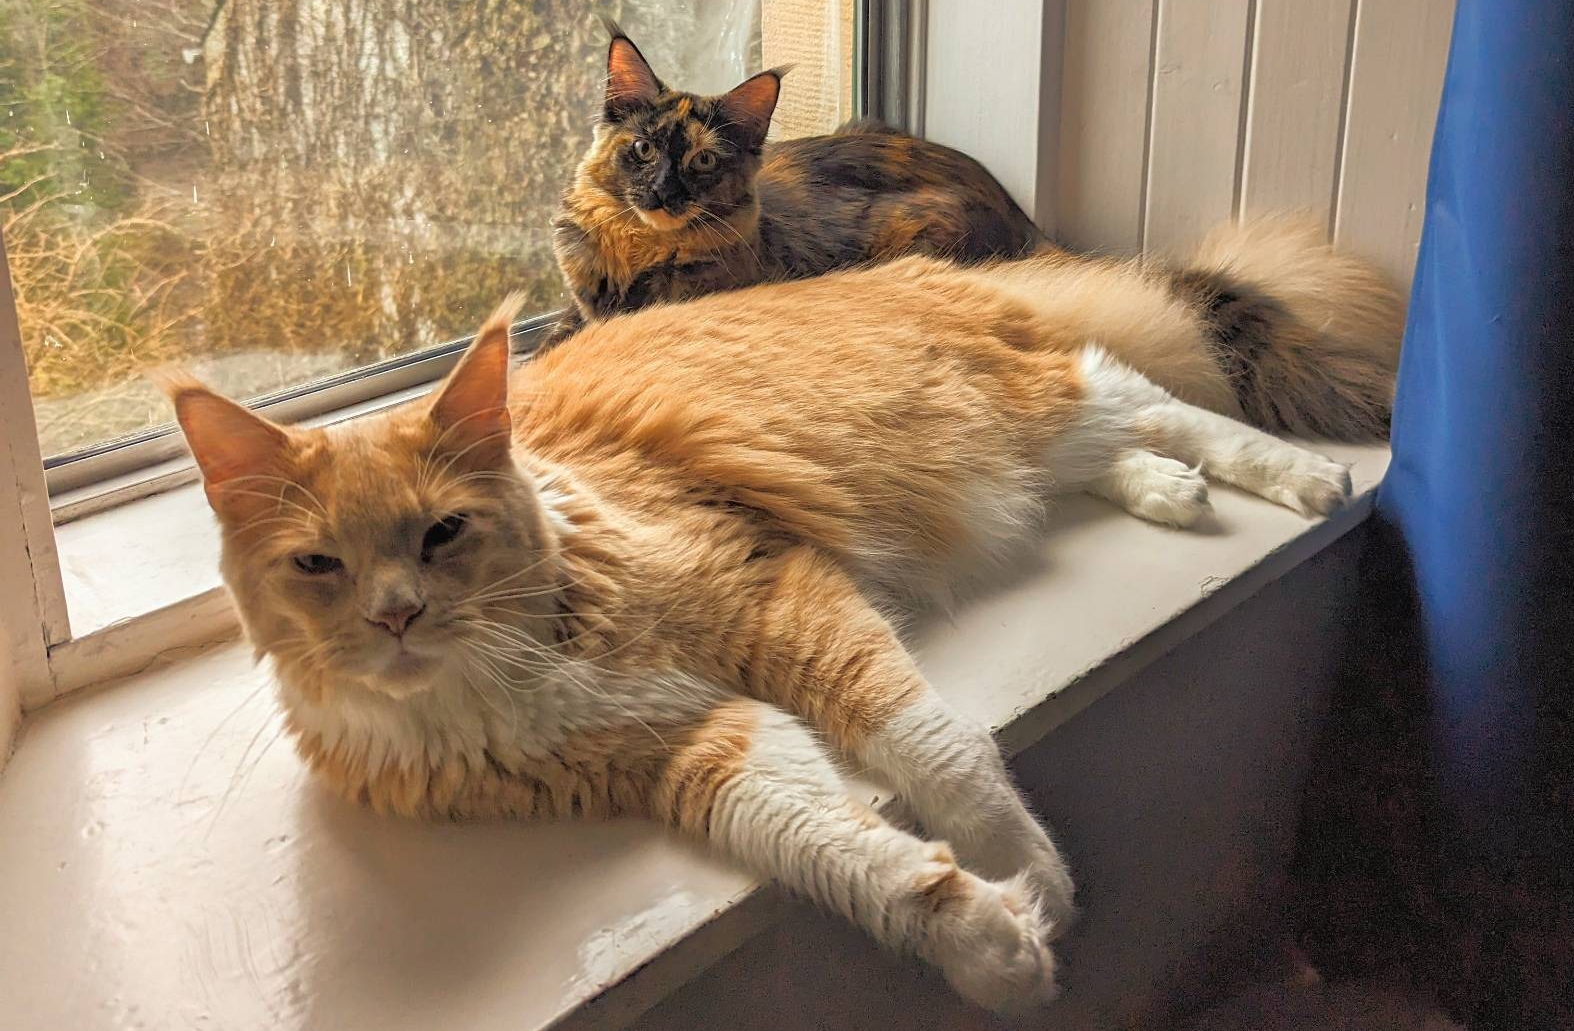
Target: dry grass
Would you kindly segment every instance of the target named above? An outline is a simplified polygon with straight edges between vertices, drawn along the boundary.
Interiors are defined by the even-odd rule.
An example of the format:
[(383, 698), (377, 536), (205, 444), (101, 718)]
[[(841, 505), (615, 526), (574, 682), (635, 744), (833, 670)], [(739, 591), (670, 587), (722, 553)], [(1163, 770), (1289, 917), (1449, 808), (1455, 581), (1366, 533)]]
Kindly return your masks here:
[[(168, 409), (142, 378), (146, 369), (176, 362), (194, 366), (228, 392), (253, 396), (315, 376), (445, 341), (466, 332), (506, 293), (520, 289), (539, 311), (556, 307), (562, 297), (547, 230), (560, 190), (588, 137), (599, 92), (604, 43), (597, 10), (643, 27), (653, 49), (676, 49), (684, 30), (668, 4), (531, 0), (485, 4), (434, 4), (421, 0), (158, 0), (158, 20), (141, 1), (0, 0), (0, 21), (20, 16), (42, 41), (75, 31), (70, 51), (38, 65), (28, 53), (0, 68), (0, 104), (27, 84), (5, 81), (31, 75), (44, 84), (64, 66), (92, 71), (73, 103), (90, 90), (103, 115), (91, 126), (63, 100), (33, 137), (0, 137), (0, 214), (45, 453), (57, 453), (166, 420)], [(84, 202), (83, 183), (115, 173), (129, 185), (108, 202)], [(188, 58), (159, 65), (141, 56), (148, 49)], [(146, 39), (123, 38), (134, 18)]]

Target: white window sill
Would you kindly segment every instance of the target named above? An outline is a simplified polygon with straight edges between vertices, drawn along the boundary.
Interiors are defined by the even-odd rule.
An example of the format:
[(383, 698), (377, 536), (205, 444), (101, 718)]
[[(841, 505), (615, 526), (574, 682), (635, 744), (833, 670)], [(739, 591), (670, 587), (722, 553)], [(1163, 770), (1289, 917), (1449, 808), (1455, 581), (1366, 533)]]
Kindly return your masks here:
[[(646, 825), (424, 825), (377, 818), (319, 793), (283, 740), (264, 676), (238, 642), (131, 677), (114, 688), (54, 705), (28, 719), (10, 766), (0, 776), (0, 995), (14, 1031), (107, 1031), (124, 1026), (323, 1027), (543, 1029), (595, 1001), (600, 1026), (617, 1027), (770, 922), (778, 902), (737, 872)], [(1065, 501), (1035, 569), (966, 608), (954, 621), (923, 627), (914, 644), (927, 675), (958, 707), (997, 728), (1012, 751), (1027, 746), (1361, 522), (1389, 458), (1384, 448), (1326, 447), (1354, 465), (1358, 501), (1326, 522), (1312, 523), (1254, 498), (1216, 488), (1217, 527), (1208, 533), (1175, 533), (1144, 524), (1088, 497)], [(164, 547), (119, 551), (109, 575), (78, 567), (67, 578), (104, 613), (170, 585), (215, 584), (212, 531), (200, 540), (166, 531)], [(131, 563), (145, 576), (138, 590), (120, 586)]]

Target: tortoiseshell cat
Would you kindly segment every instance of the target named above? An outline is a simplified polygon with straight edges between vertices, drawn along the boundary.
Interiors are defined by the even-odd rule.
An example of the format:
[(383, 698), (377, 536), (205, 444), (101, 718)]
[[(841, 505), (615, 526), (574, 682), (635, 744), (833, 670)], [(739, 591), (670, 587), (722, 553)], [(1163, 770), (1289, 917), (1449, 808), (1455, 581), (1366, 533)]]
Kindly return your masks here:
[(770, 280), (796, 279), (909, 254), (941, 256), (964, 262), (1023, 255), (1043, 242), (1042, 234), (982, 165), (955, 150), (867, 121), (850, 123), (834, 133), (764, 145), (784, 72), (762, 71), (721, 96), (705, 97), (670, 89), (659, 80), (632, 41), (610, 22), (607, 91), (596, 133), (554, 223), (554, 248), (574, 303), (547, 341), (562, 340), (587, 322), (663, 301), (675, 301)]

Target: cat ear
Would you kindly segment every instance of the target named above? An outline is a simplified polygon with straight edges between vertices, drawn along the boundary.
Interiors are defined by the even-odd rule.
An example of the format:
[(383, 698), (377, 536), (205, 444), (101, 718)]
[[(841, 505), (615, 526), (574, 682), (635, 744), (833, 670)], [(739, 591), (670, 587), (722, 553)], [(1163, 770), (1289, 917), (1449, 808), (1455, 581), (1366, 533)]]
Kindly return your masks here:
[(608, 50), (605, 110), (608, 118), (617, 118), (638, 107), (652, 103), (665, 88), (637, 48), (616, 23), (607, 18), (603, 20), (611, 36)]
[(273, 488), (262, 480), (287, 476), (290, 436), (285, 430), (226, 397), (219, 395), (193, 378), (177, 374), (165, 374), (158, 379), (175, 406), (177, 420), (201, 472), (209, 503), (220, 514), (247, 507), (246, 499)]
[(790, 68), (782, 67), (761, 72), (735, 87), (721, 98), (721, 106), (730, 121), (742, 129), (751, 148), (761, 146), (764, 142), (779, 95), (781, 79)]
[(510, 451), (511, 421), (508, 409), (509, 339), (511, 325), (523, 302), (523, 294), (513, 294), (505, 299), (483, 325), (438, 392), (430, 408), (430, 416), (441, 430), (441, 443), (444, 448), (465, 454), (483, 464), (496, 464), (506, 459)]

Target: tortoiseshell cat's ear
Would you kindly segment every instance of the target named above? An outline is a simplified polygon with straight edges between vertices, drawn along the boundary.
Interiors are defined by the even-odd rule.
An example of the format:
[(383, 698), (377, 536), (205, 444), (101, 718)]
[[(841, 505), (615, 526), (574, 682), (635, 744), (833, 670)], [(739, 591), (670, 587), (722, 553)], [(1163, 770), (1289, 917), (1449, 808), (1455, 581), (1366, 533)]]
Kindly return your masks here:
[(781, 78), (790, 68), (782, 67), (764, 71), (749, 78), (723, 96), (720, 103), (730, 120), (745, 131), (752, 147), (763, 145), (779, 95)]
[(623, 32), (616, 22), (604, 18), (604, 23), (611, 36), (608, 51), (605, 111), (608, 118), (618, 118), (641, 106), (653, 103), (665, 88), (635, 45)]

